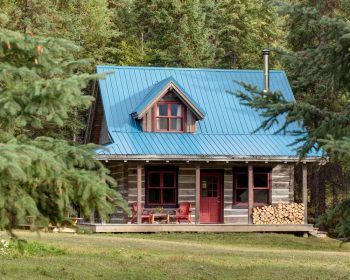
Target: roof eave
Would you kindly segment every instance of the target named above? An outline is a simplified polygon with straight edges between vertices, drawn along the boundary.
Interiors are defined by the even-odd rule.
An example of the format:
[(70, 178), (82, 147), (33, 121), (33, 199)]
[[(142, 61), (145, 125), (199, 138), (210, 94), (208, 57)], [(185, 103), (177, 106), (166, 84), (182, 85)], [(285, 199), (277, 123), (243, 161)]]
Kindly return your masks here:
[(141, 161), (193, 161), (198, 162), (198, 161), (221, 162), (266, 162), (282, 162), (286, 163), (291, 162), (302, 162), (306, 163), (317, 162), (323, 163), (328, 161), (328, 159), (323, 157), (317, 157), (313, 156), (302, 158), (295, 156), (223, 156), (189, 155), (97, 155), (94, 157), (98, 160), (118, 160)]

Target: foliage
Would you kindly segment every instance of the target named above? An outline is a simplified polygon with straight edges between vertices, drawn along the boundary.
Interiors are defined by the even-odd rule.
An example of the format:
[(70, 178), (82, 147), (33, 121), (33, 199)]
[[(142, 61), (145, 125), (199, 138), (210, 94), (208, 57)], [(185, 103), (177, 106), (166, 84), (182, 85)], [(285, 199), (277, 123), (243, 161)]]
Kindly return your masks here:
[[(77, 70), (82, 61), (75, 60), (72, 54), (80, 49), (69, 41), (47, 37), (34, 36), (0, 28), (0, 166), (0, 229), (12, 230), (14, 226), (26, 222), (26, 217), (31, 216), (37, 226), (46, 226), (50, 223), (58, 224), (63, 223), (72, 204), (77, 207), (86, 215), (95, 210), (103, 217), (112, 212), (115, 204), (126, 207), (121, 195), (112, 189), (115, 184), (114, 180), (108, 175), (108, 170), (99, 162), (93, 159), (95, 146), (91, 145), (84, 146), (73, 144), (63, 139), (48, 137), (64, 125), (71, 113), (80, 108), (86, 108), (90, 105), (91, 97), (84, 95), (82, 91), (90, 80), (95, 79), (96, 75), (80, 74)], [(2, 16), (3, 27), (7, 20)]]
[[(24, 33), (49, 37), (62, 38), (73, 41), (78, 45), (82, 47), (78, 53), (75, 53), (76, 58), (91, 57), (95, 63), (104, 63), (108, 62), (111, 56), (115, 51), (113, 47), (113, 40), (119, 36), (118, 28), (111, 23), (113, 12), (109, 9), (107, 0), (85, 0), (71, 1), (33, 0), (0, 0), (1, 9), (10, 19), (6, 28), (13, 30), (19, 30)], [(88, 70), (92, 70), (91, 66), (87, 64)]]
[(133, 11), (134, 17), (134, 27), (138, 28), (134, 31), (136, 36), (141, 39), (142, 51), (147, 54), (148, 59), (147, 63), (152, 65), (175, 66), (185, 66), (196, 67), (208, 65), (212, 62), (214, 54), (214, 50), (208, 39), (210, 35), (210, 29), (206, 25), (206, 20), (207, 14), (204, 13), (203, 6), (199, 0), (180, 1), (181, 0), (142, 0), (135, 2)]
[(283, 19), (277, 14), (278, 7), (273, 1), (239, 0), (224, 0), (218, 2), (216, 10), (215, 31), (217, 41), (216, 57), (217, 63), (220, 67), (229, 68), (257, 69), (261, 68), (261, 50), (268, 47), (281, 47), (284, 37), (281, 26)]
[(113, 23), (119, 28), (120, 36), (116, 41), (117, 47), (115, 62), (122, 65), (147, 65), (189, 67), (198, 67), (253, 68), (260, 65), (260, 50), (267, 46), (281, 46), (283, 35), (281, 25), (283, 18), (278, 17), (277, 9), (271, 1), (260, 1), (256, 0), (242, 1), (234, 1), (228, 0), (218, 1), (206, 0), (202, 1), (194, 0), (185, 1), (175, 0), (143, 0), (139, 1), (119, 0), (110, 2), (114, 12)]
[[(350, 57), (349, 53), (350, 45), (350, 24), (348, 18), (350, 14), (349, 8), (344, 1), (300, 1), (290, 6), (285, 10), (288, 16), (287, 24), (289, 32), (287, 37), (291, 51), (283, 54), (283, 63), (288, 66), (288, 70), (292, 79), (294, 88), (298, 102), (287, 100), (278, 92), (264, 92), (250, 86), (242, 84), (246, 91), (234, 93), (241, 99), (242, 103), (258, 110), (265, 119), (258, 129), (267, 129), (277, 123), (281, 126), (277, 132), (287, 132), (294, 133), (300, 136), (297, 142), (302, 145), (299, 149), (300, 157), (304, 156), (313, 149), (325, 151), (332, 161), (341, 163), (344, 170), (350, 170), (349, 158), (350, 138), (349, 130), (350, 120), (349, 110), (350, 90)], [(342, 218), (334, 221), (337, 225), (335, 231), (343, 237), (349, 237), (350, 232), (346, 229), (349, 227), (348, 211), (344, 211)], [(319, 186), (313, 186), (325, 194), (326, 182), (322, 182)], [(296, 121), (303, 126), (301, 130), (295, 131), (293, 125)], [(287, 120), (283, 123), (280, 122), (280, 116), (285, 116)], [(335, 213), (340, 210), (345, 208), (335, 208)], [(328, 217), (337, 217), (329, 212)], [(317, 180), (311, 180), (311, 184)], [(345, 200), (344, 205), (348, 204)]]
[(3, 256), (8, 254), (9, 246), (9, 242), (3, 239), (1, 240), (0, 241), (0, 256)]
[(37, 256), (41, 257), (52, 256), (60, 256), (66, 254), (65, 250), (58, 248), (54, 246), (34, 241), (35, 242), (28, 242), (19, 239), (15, 239), (5, 240), (4, 239), (0, 241), (0, 257), (5, 257), (9, 259), (17, 258), (21, 256)]
[(324, 214), (320, 216), (316, 224), (325, 228), (328, 232), (330, 236), (338, 237), (343, 238), (343, 242), (350, 242), (350, 199), (346, 199), (333, 208), (327, 210)]

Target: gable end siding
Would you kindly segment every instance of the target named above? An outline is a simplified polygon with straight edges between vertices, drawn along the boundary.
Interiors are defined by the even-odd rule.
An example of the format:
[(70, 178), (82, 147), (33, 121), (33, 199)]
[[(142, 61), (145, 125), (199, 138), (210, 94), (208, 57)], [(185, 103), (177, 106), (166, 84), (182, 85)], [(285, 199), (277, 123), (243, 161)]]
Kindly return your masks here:
[[(158, 101), (165, 101), (178, 102), (184, 105), (184, 132), (193, 133), (196, 131), (196, 117), (193, 113), (174, 93), (170, 92), (169, 92)], [(155, 131), (155, 125), (154, 120), (155, 120), (154, 116), (155, 112), (154, 111), (154, 107), (153, 107), (147, 111), (141, 120), (141, 125), (144, 132), (151, 132)]]
[(85, 136), (85, 143), (106, 144), (111, 143), (105, 118), (103, 106), (101, 96), (98, 88), (99, 87), (95, 88), (93, 96), (95, 100), (92, 105), (90, 110), (88, 119), (87, 130)]

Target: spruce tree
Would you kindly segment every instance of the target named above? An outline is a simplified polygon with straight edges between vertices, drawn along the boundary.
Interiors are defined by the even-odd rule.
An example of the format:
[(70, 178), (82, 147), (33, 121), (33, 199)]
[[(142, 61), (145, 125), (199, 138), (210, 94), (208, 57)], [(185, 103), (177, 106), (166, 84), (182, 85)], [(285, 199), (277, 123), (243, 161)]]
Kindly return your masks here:
[[(243, 103), (258, 110), (266, 118), (258, 129), (266, 129), (276, 122), (280, 124), (280, 131), (287, 131), (299, 135), (299, 151), (301, 158), (308, 152), (313, 149), (325, 151), (330, 158), (331, 163), (341, 163), (344, 170), (348, 171), (350, 167), (349, 161), (350, 139), (349, 127), (350, 123), (350, 58), (349, 54), (350, 44), (350, 25), (348, 19), (350, 14), (346, 5), (342, 7), (342, 1), (302, 1), (287, 8), (289, 32), (288, 37), (291, 51), (283, 54), (283, 60), (289, 72), (298, 102), (284, 100), (280, 92), (271, 92), (265, 93), (248, 85), (243, 85), (247, 91), (236, 93)], [(349, 222), (348, 200), (346, 200), (337, 207), (343, 216), (338, 220), (337, 229), (338, 234), (343, 237), (350, 237)], [(312, 188), (318, 189), (318, 196), (323, 197), (323, 209), (325, 204), (326, 182), (321, 182)], [(293, 132), (291, 128), (294, 122), (301, 124), (303, 129)], [(282, 115), (286, 117), (286, 123), (279, 123), (279, 118)], [(317, 180), (311, 180), (311, 185)]]
[[(114, 26), (112, 22), (113, 10), (109, 8), (109, 4), (107, 0), (86, 0), (68, 1), (36, 0), (0, 0), (1, 11), (9, 17), (7, 28), (14, 30), (19, 30), (25, 33), (49, 37), (64, 38), (73, 42), (82, 48), (76, 54), (76, 58), (81, 58), (88, 57), (96, 63), (113, 63), (112, 59), (117, 50), (114, 47), (114, 40), (120, 35), (117, 26)], [(90, 65), (87, 69), (91, 71), (95, 65)]]
[(260, 53), (263, 48), (270, 47), (281, 47), (283, 42), (283, 33), (282, 28), (283, 18), (279, 17), (278, 8), (274, 1), (240, 0), (223, 0), (217, 2), (213, 15), (215, 19), (213, 23), (213, 28), (216, 44), (216, 63), (221, 67), (226, 68), (255, 69), (260, 68), (261, 60)]
[(50, 223), (59, 224), (64, 222), (72, 205), (78, 207), (86, 217), (95, 209), (103, 218), (113, 211), (116, 205), (127, 208), (119, 193), (114, 190), (115, 184), (107, 169), (98, 161), (94, 160), (94, 145), (78, 145), (62, 139), (49, 137), (50, 131), (64, 127), (70, 113), (77, 109), (87, 108), (91, 102), (91, 97), (84, 95), (82, 90), (90, 80), (98, 78), (97, 76), (78, 72), (78, 68), (86, 61), (76, 61), (73, 54), (80, 48), (66, 40), (32, 35), (6, 29), (7, 18), (1, 14), (0, 19), (0, 176), (0, 229), (10, 231), (19, 224), (25, 223), (27, 216), (31, 216), (37, 226), (46, 226)]
[(139, 46), (141, 46), (148, 59), (145, 64), (164, 66), (199, 67), (212, 65), (215, 52), (210, 40), (211, 31), (209, 26), (207, 26), (207, 14), (204, 7), (203, 1), (195, 0), (184, 1), (176, 0), (143, 0), (134, 2), (133, 10), (134, 20), (134, 28), (133, 32)]

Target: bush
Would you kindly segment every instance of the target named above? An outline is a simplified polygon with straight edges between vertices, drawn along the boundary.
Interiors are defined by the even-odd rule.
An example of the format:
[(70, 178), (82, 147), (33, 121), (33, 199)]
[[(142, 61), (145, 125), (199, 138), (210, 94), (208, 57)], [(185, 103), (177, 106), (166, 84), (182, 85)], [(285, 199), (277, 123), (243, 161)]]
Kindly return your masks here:
[(317, 226), (321, 226), (325, 228), (328, 232), (330, 236), (335, 237), (342, 238), (344, 242), (350, 242), (350, 198), (345, 200), (333, 208), (326, 211), (326, 213), (320, 216), (317, 221)]

